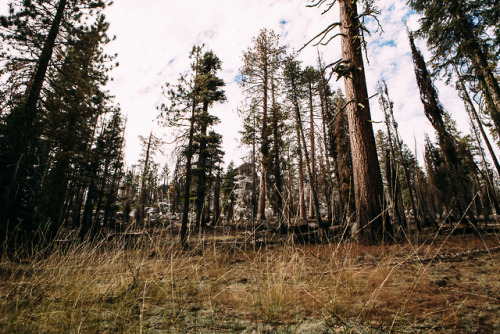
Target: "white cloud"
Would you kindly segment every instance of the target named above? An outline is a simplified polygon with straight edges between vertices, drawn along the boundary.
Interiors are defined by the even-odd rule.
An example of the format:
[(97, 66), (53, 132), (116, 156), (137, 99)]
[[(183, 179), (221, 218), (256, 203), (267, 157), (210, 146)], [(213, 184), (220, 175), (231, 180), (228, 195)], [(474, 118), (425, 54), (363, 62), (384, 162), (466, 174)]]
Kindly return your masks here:
[[(119, 0), (106, 11), (111, 33), (116, 35), (117, 39), (109, 45), (109, 52), (118, 52), (121, 66), (112, 73), (115, 79), (109, 87), (128, 118), (126, 159), (128, 163), (134, 163), (139, 156), (138, 135), (146, 135), (153, 126), (157, 106), (164, 102), (160, 87), (166, 82), (176, 83), (180, 73), (189, 69), (188, 54), (194, 44), (203, 43), (223, 61), (221, 76), (226, 82), (228, 102), (214, 106), (214, 112), (223, 120), (217, 128), (223, 135), (227, 162), (238, 159), (246, 152), (237, 148), (241, 121), (236, 114), (236, 109), (242, 99), (241, 90), (234, 81), (242, 64), (241, 57), (261, 28), (273, 29), (282, 36), (282, 42), (297, 50), (312, 37), (338, 18), (337, 8), (321, 16), (322, 9), (305, 7), (311, 2), (303, 0), (193, 0), (187, 1)], [(384, 30), (383, 34), (374, 33), (369, 39), (368, 54), (371, 65), (366, 68), (369, 93), (374, 94), (377, 80), (384, 78), (387, 82), (391, 97), (395, 104), (396, 115), (404, 141), (413, 148), (413, 135), (417, 139), (420, 152), (425, 131), (433, 135), (433, 131), (424, 115), (413, 70), (413, 66), (404, 21), (414, 30), (417, 25), (418, 16), (411, 12), (402, 0), (381, 0), (376, 3), (383, 12), (379, 17)], [(452, 114), (461, 130), (468, 130), (462, 103), (453, 89), (437, 81), (442, 102)], [(320, 48), (327, 62), (340, 58), (340, 40), (334, 40), (328, 46)], [(308, 46), (300, 55), (305, 65), (316, 65), (317, 50)], [(382, 120), (377, 99), (373, 98), (371, 107), (374, 120)], [(429, 55), (422, 40), (418, 42), (428, 60)], [(343, 82), (338, 81), (333, 88), (343, 87)], [(370, 28), (377, 28), (372, 21)], [(161, 132), (156, 125), (155, 131)]]

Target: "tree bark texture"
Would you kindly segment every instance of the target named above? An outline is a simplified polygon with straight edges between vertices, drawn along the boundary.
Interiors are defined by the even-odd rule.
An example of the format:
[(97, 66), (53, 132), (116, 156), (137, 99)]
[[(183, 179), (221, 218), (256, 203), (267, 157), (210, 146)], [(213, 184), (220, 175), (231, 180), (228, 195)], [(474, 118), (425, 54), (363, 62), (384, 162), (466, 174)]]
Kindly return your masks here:
[(374, 243), (382, 241), (392, 233), (392, 227), (387, 217), (382, 216), (383, 187), (371, 119), (367, 89), (362, 56), (362, 48), (360, 40), (360, 24), (357, 12), (356, 1), (350, 0), (339, 0), (341, 41), (342, 49), (342, 61), (353, 69), (344, 76), (345, 89), (347, 104), (346, 108), (348, 116), (351, 149), (353, 166), (356, 210), (356, 223), (353, 228), (353, 232), (362, 243)]

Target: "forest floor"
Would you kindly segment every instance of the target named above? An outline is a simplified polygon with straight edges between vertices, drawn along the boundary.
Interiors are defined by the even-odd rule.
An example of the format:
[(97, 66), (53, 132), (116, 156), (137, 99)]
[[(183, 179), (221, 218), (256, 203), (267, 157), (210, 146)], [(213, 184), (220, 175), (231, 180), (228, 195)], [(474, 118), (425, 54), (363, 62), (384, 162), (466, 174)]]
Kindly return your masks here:
[(322, 243), (296, 243), (284, 236), (274, 236), (274, 241), (263, 246), (243, 231), (213, 231), (202, 236), (191, 237), (189, 251), (178, 247), (178, 239), (162, 228), (136, 234), (134, 240), (122, 238), (110, 241), (83, 244), (60, 240), (49, 250), (35, 250), (35, 256), (28, 260), (13, 261), (5, 256), (0, 261), (0, 332), (11, 333), (95, 332), (108, 333), (360, 333), (500, 333), (500, 242), (498, 229), (480, 235), (430, 231), (412, 235), (411, 239), (393, 245), (363, 246), (350, 241)]

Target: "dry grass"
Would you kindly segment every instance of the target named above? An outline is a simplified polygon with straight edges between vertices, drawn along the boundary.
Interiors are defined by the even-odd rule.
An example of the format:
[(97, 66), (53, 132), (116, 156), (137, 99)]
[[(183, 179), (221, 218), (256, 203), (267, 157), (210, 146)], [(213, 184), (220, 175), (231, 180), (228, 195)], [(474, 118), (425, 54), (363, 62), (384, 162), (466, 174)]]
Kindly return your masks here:
[(21, 263), (13, 262), (4, 257), (0, 265), (0, 331), (12, 333), (39, 332), (168, 332), (257, 332), (322, 333), (349, 332), (358, 333), (413, 332), (486, 333), (500, 331), (500, 284), (498, 278), (500, 268), (499, 251), (486, 252), (449, 259), (438, 259), (435, 255), (460, 252), (471, 249), (498, 247), (497, 236), (473, 237), (469, 235), (434, 237), (415, 243), (368, 247), (350, 243), (314, 245), (277, 245), (248, 250), (239, 243), (220, 245), (208, 241), (186, 252), (162, 238), (149, 238), (132, 247), (126, 247), (126, 243), (74, 245), (65, 249), (57, 246), (49, 255)]

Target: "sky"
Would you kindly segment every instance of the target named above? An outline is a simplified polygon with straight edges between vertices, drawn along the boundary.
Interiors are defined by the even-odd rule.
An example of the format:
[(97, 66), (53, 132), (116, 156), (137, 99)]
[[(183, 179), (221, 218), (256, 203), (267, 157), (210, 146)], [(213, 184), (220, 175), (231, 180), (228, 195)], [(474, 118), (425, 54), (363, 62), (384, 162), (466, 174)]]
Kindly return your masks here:
[[(288, 45), (290, 51), (297, 50), (332, 22), (338, 21), (337, 5), (330, 11), (322, 16), (323, 8), (306, 8), (311, 0), (140, 0), (118, 0), (104, 11), (110, 26), (109, 33), (117, 38), (105, 47), (109, 54), (117, 53), (119, 66), (110, 73), (114, 80), (107, 86), (127, 118), (125, 159), (128, 165), (136, 163), (140, 156), (141, 147), (139, 136), (148, 136), (150, 131), (167, 141), (171, 139), (169, 130), (159, 126), (156, 121), (159, 106), (167, 101), (161, 90), (165, 83), (176, 83), (181, 73), (189, 70), (189, 53), (194, 45), (205, 44), (207, 50), (211, 49), (222, 60), (222, 70), (219, 74), (225, 81), (227, 102), (215, 105), (211, 111), (222, 120), (215, 130), (223, 135), (223, 147), (226, 165), (232, 160), (237, 164), (248, 154), (248, 149), (241, 147), (239, 140), (242, 120), (236, 112), (244, 97), (237, 81), (242, 62), (242, 53), (252, 45), (252, 40), (262, 28), (272, 29), (281, 36), (282, 44)], [(374, 20), (368, 26), (373, 33), (367, 39), (369, 64), (365, 61), (369, 96), (375, 94), (378, 80), (386, 79), (403, 141), (414, 150), (416, 141), (417, 155), (421, 161), (425, 132), (434, 138), (434, 132), (424, 114), (415, 77), (405, 23), (413, 30), (418, 28), (418, 16), (407, 7), (404, 0), (378, 0), (374, 2), (381, 12), (378, 18), (384, 30), (376, 32), (377, 27)], [(469, 133), (468, 119), (462, 103), (453, 87), (447, 86), (441, 81), (435, 81), (442, 103), (456, 121), (459, 130)], [(327, 64), (340, 58), (340, 39), (336, 38), (326, 46), (318, 47)], [(308, 46), (298, 55), (304, 66), (317, 64), (317, 48)], [(172, 167), (176, 159), (171, 155), (172, 145), (166, 145), (163, 155), (158, 155), (155, 160), (161, 163), (168, 162)], [(373, 121), (383, 121), (377, 98), (373, 98), (370, 105)], [(430, 57), (424, 41), (418, 39), (416, 43), (428, 61)], [(334, 91), (345, 86), (342, 79), (337, 82), (333, 79), (331, 84)], [(382, 124), (375, 124), (375, 130), (382, 128)]]

